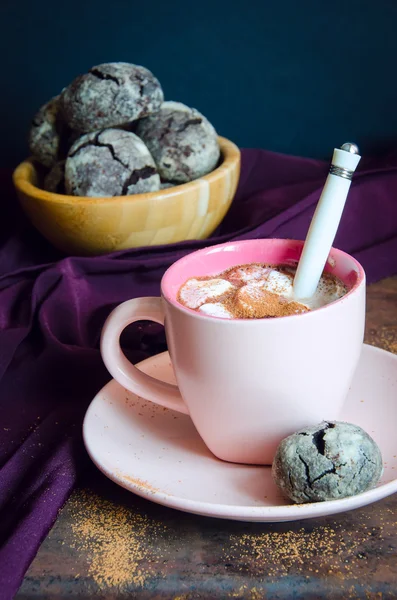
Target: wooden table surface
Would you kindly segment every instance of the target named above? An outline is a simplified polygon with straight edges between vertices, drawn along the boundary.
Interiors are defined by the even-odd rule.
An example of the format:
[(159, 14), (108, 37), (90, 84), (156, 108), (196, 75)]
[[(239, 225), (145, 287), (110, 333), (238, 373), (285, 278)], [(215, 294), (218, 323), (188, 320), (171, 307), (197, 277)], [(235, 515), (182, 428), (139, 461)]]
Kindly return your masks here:
[[(271, 524), (242, 523), (212, 519), (181, 513), (144, 500), (119, 488), (94, 468), (84, 484), (74, 492), (39, 551), (26, 576), (16, 599), (21, 600), (33, 599), (90, 598), (118, 599), (123, 598), (191, 600), (230, 598), (256, 600), (264, 599), (361, 598), (397, 598), (397, 494), (367, 507), (335, 516), (291, 523)], [(366, 341), (397, 354), (397, 278), (391, 278), (368, 287)]]

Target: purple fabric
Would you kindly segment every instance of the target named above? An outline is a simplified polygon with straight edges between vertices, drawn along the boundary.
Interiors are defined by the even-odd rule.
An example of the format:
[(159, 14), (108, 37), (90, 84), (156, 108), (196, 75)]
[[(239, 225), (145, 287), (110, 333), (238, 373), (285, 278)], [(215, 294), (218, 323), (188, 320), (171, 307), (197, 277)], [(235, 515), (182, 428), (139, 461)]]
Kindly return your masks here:
[[(0, 183), (2, 210), (0, 230), (0, 596), (4, 599), (13, 598), (28, 566), (79, 476), (90, 463), (82, 445), (81, 426), (83, 415), (91, 399), (110, 377), (101, 363), (98, 347), (101, 326), (112, 307), (126, 299), (143, 295), (158, 295), (161, 276), (170, 264), (187, 253), (206, 245), (236, 239), (272, 237), (304, 238), (327, 173), (327, 164), (319, 161), (279, 155), (259, 150), (243, 150), (240, 188), (227, 216), (211, 240), (132, 250), (96, 258), (63, 257), (35, 232), (20, 214), (8, 174), (4, 174)], [(369, 283), (397, 272), (397, 155), (363, 161), (355, 177), (335, 245), (353, 254), (366, 268)], [(157, 324), (146, 324), (130, 328), (123, 336), (123, 345), (130, 360), (138, 361), (165, 348), (163, 333)]]

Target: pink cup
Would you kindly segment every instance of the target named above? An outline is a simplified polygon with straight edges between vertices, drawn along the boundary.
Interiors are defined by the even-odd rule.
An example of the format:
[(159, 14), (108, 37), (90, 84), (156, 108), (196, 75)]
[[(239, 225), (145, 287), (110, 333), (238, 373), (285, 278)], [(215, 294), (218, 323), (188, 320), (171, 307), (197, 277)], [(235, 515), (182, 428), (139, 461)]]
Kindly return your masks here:
[[(309, 313), (270, 319), (227, 320), (203, 315), (182, 306), (176, 299), (179, 288), (189, 277), (216, 274), (232, 266), (252, 262), (296, 265), (304, 243), (300, 241), (273, 239), (260, 239), (227, 243), (203, 249), (188, 255), (175, 263), (164, 274), (161, 284), (162, 297), (132, 299), (118, 306), (109, 316), (102, 331), (101, 350), (104, 363), (113, 377), (123, 386), (139, 396), (161, 405), (190, 415), (199, 433), (210, 450), (220, 459), (237, 463), (271, 464), (278, 444), (284, 437), (303, 427), (338, 418), (358, 362), (363, 342), (365, 314), (365, 272), (354, 258), (339, 250), (331, 249), (325, 270), (333, 273), (347, 285), (350, 291), (341, 299)], [(178, 386), (164, 383), (141, 372), (127, 360), (119, 345), (120, 335), (126, 326), (138, 320), (151, 320), (165, 325), (168, 346)]]

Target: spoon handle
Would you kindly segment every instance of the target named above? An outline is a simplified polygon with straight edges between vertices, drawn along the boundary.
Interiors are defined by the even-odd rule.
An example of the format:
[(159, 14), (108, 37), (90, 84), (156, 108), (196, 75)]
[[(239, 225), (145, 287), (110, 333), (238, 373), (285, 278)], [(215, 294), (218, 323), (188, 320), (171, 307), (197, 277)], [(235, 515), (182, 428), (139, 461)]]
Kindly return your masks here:
[(294, 279), (294, 296), (297, 301), (311, 298), (315, 292), (320, 279), (335, 237), (341, 218), (351, 183), (353, 174), (360, 160), (357, 145), (346, 143), (339, 149), (334, 149), (331, 167), (313, 217), (309, 229)]

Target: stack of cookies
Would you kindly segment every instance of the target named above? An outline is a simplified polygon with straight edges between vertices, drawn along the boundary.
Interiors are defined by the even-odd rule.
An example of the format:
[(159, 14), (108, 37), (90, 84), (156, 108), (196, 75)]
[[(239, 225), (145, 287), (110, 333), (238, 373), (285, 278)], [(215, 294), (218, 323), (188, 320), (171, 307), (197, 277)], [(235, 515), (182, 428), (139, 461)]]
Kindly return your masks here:
[(29, 136), (29, 145), (32, 156), (45, 168), (44, 187), (47, 191), (78, 196), (116, 196), (152, 192), (191, 181), (210, 173), (219, 164), (220, 152), (216, 131), (209, 121), (198, 111), (178, 102), (165, 102), (161, 85), (151, 72), (142, 66), (119, 62), (102, 64), (79, 76), (57, 96), (40, 108), (33, 121)]

